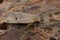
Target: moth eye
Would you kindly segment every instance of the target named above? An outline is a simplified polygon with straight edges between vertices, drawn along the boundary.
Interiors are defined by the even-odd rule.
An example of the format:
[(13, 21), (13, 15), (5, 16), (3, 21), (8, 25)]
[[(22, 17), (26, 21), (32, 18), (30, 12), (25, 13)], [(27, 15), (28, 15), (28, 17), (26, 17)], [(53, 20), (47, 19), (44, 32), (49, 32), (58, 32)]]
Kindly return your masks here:
[(1, 3), (5, 0), (0, 0), (0, 4)]
[(0, 30), (6, 30), (8, 28), (6, 24), (7, 23), (2, 23), (0, 26)]

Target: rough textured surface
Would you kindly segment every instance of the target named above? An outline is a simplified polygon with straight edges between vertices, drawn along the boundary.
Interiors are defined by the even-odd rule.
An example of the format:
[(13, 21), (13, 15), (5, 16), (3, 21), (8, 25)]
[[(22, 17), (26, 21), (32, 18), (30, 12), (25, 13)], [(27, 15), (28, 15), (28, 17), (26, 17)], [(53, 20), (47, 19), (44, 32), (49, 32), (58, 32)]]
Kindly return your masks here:
[(20, 32), (13, 29), (10, 30), (4, 35), (0, 37), (0, 40), (20, 40), (20, 34), (21, 36)]
[[(0, 31), (1, 29), (0, 34), (0, 40), (60, 40), (60, 0), (0, 0)], [(5, 27), (6, 24), (7, 29), (4, 29)], [(36, 22), (37, 21), (39, 22)]]

